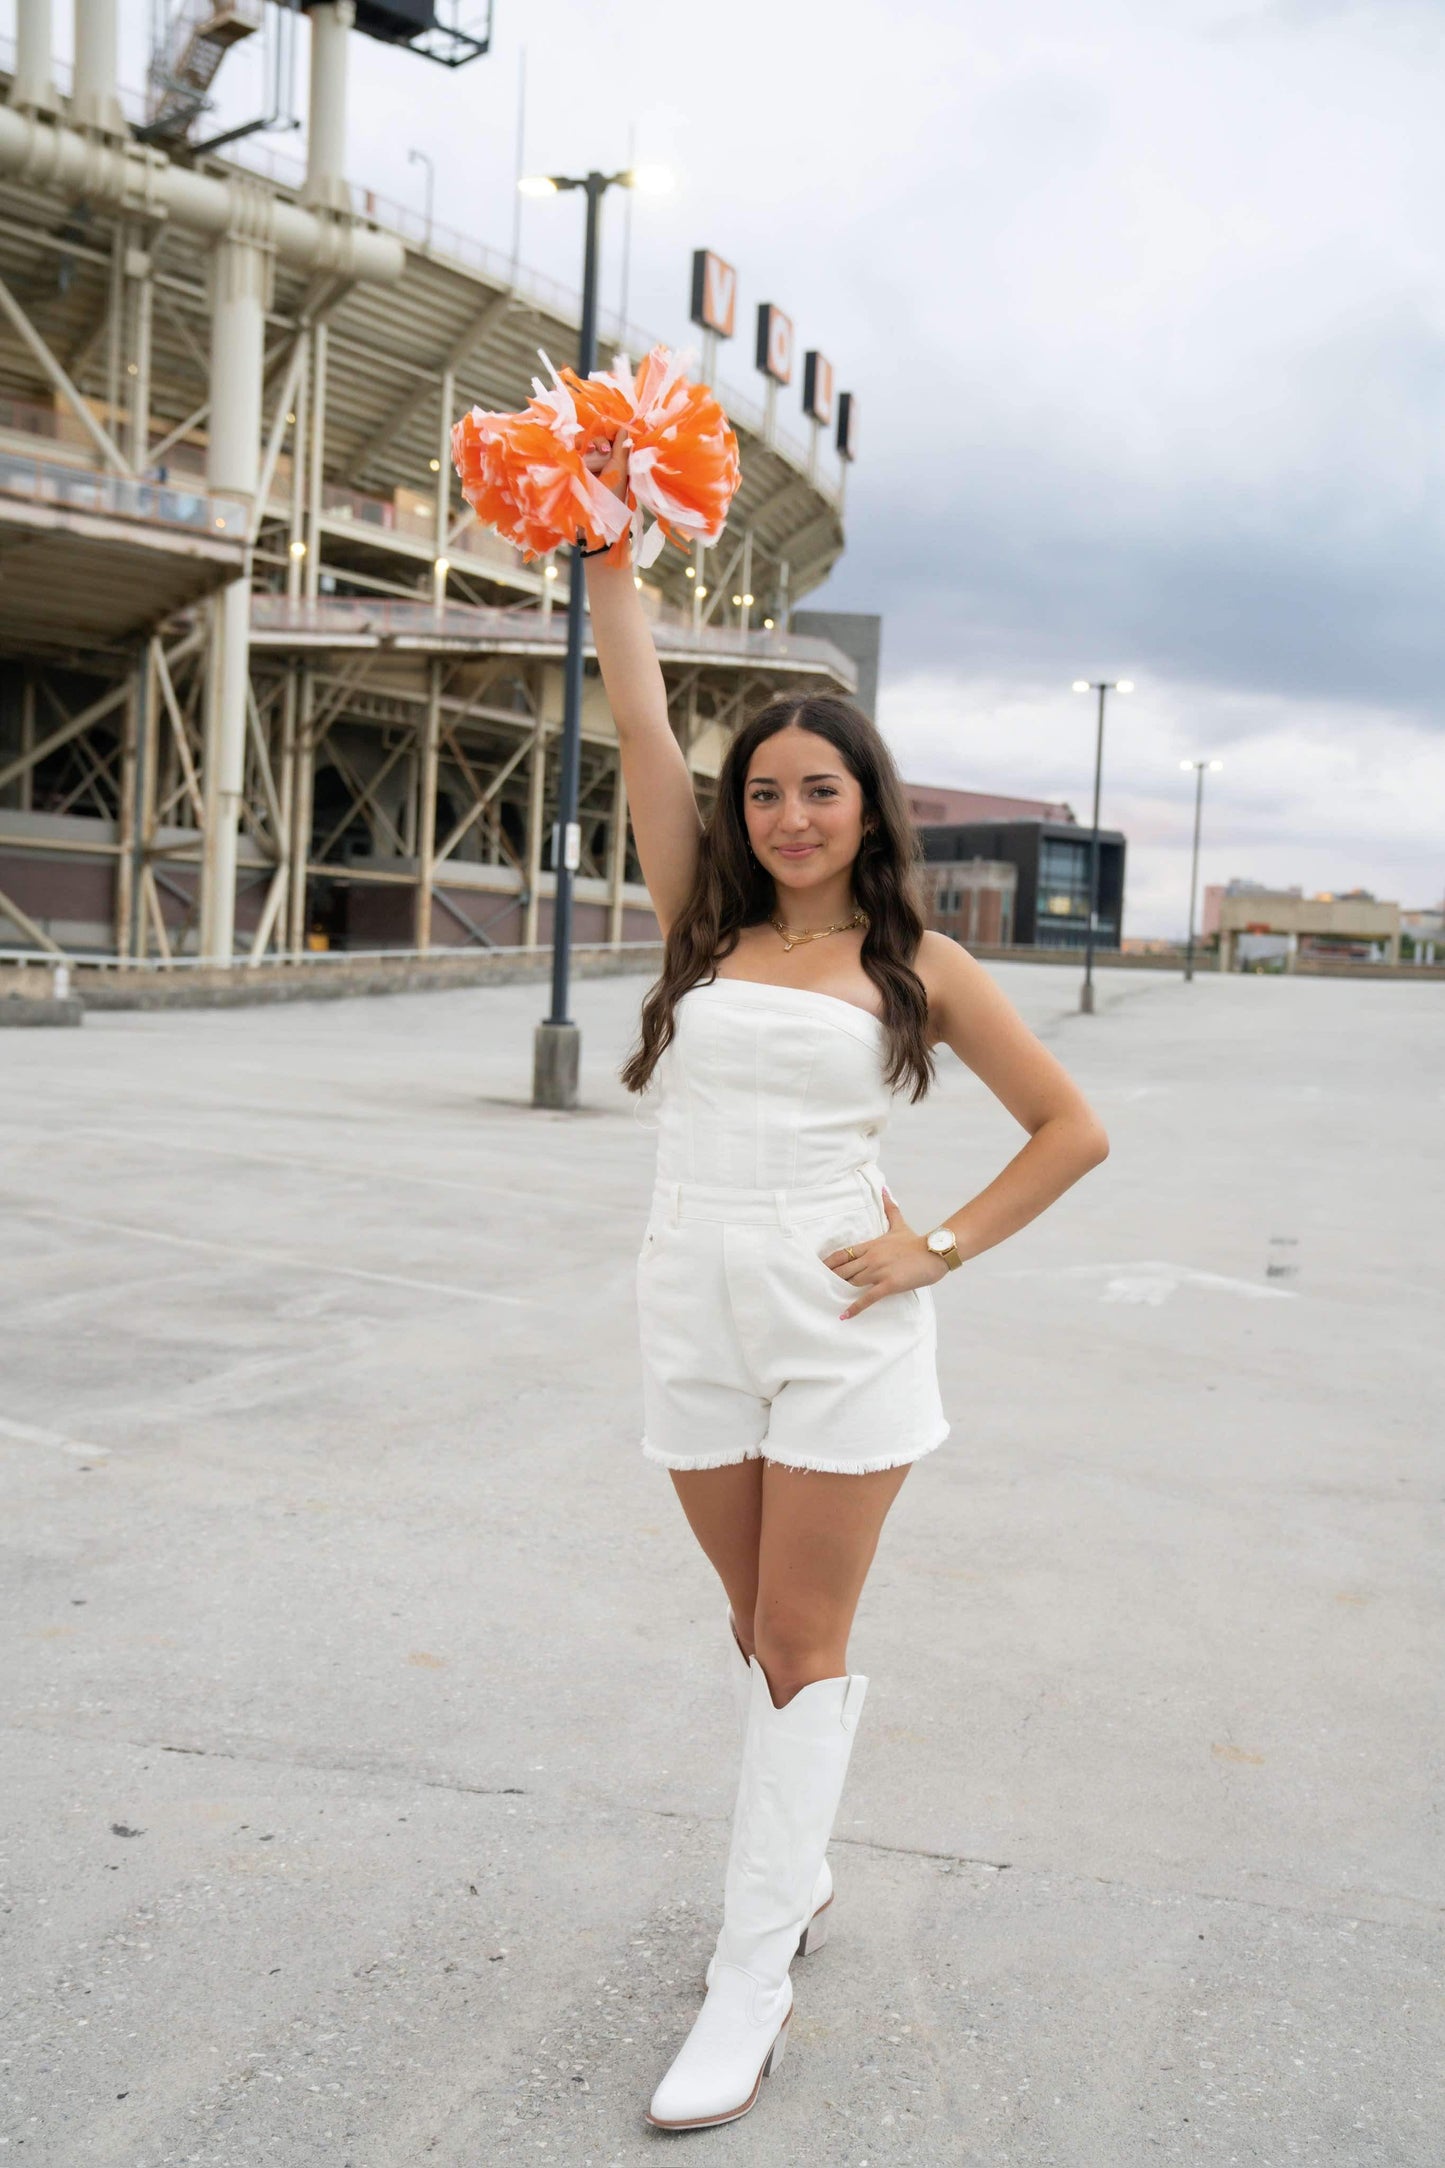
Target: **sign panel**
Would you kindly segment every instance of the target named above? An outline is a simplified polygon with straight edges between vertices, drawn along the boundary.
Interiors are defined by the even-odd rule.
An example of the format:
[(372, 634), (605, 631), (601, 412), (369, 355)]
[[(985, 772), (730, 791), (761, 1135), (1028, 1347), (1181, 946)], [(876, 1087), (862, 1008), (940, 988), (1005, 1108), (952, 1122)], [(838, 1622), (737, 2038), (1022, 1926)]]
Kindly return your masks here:
[(840, 457), (851, 463), (856, 457), (857, 425), (857, 405), (855, 395), (850, 392), (844, 392), (839, 396), (836, 447)]
[(691, 320), (701, 328), (724, 339), (733, 336), (737, 293), (737, 275), (735, 268), (709, 250), (700, 249), (694, 252), (692, 266)]
[(834, 372), (831, 364), (818, 350), (809, 350), (805, 356), (803, 403), (804, 412), (817, 422), (825, 426), (832, 421), (834, 410)]
[(791, 381), (794, 357), (794, 328), (791, 320), (774, 304), (761, 304), (757, 313), (756, 366), (775, 383), (786, 385)]

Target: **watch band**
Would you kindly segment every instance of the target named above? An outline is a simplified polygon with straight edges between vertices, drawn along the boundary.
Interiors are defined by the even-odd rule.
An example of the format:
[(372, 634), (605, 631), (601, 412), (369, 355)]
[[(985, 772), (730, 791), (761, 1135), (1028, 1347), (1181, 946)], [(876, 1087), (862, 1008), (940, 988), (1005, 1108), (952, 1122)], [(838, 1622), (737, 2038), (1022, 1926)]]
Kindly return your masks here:
[[(949, 1229), (949, 1245), (936, 1247), (930, 1243), (931, 1254), (942, 1257), (949, 1270), (961, 1268), (962, 1260), (957, 1247), (956, 1235)], [(944, 1231), (940, 1228), (930, 1231), (934, 1233)]]

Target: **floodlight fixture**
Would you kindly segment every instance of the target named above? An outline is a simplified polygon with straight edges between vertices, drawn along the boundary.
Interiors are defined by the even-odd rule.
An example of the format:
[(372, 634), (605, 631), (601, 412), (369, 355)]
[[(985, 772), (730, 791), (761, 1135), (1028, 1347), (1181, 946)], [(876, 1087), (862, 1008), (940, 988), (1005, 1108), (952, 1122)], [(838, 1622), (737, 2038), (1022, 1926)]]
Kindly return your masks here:
[(638, 193), (661, 194), (669, 193), (675, 185), (673, 175), (668, 167), (658, 164), (642, 164), (633, 167), (618, 177), (622, 185), (628, 186)]

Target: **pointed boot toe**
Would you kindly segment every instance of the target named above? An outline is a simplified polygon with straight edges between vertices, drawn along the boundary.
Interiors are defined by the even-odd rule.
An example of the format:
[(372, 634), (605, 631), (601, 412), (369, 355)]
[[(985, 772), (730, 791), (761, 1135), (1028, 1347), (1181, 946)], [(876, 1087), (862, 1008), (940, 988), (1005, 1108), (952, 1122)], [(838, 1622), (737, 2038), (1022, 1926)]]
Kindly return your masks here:
[(674, 2130), (705, 2127), (737, 2119), (754, 2106), (763, 2079), (781, 2063), (791, 2009), (791, 1993), (785, 1978), (782, 1988), (771, 1987), (735, 1965), (717, 1964), (708, 1994), (688, 2036), (652, 2097), (646, 2119), (655, 2127)]

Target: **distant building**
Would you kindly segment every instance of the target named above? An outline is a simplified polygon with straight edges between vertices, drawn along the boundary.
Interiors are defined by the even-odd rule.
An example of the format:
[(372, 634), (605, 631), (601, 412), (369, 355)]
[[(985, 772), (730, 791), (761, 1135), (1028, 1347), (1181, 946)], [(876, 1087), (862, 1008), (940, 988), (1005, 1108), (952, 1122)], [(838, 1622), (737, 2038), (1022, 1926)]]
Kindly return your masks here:
[(1282, 891), (1267, 883), (1249, 879), (1233, 878), (1225, 884), (1210, 884), (1205, 887), (1201, 937), (1207, 940), (1217, 936), (1220, 928), (1221, 906), (1225, 899), (1254, 895), (1287, 895), (1300, 898), (1303, 892), (1298, 886)]
[[(925, 865), (949, 868), (958, 877), (975, 860), (1010, 866), (1014, 872), (1012, 942), (1027, 946), (1083, 948), (1087, 938), (1091, 832), (1072, 823), (1035, 818), (919, 827)], [(1126, 845), (1121, 832), (1100, 830), (1097, 947), (1117, 947), (1121, 937)]]
[(917, 827), (1029, 820), (1075, 825), (1077, 819), (1071, 807), (1063, 801), (1044, 801), (1014, 796), (904, 783), (911, 817)]
[(876, 716), (877, 691), (881, 644), (881, 615), (867, 613), (809, 610), (793, 610), (789, 619), (790, 629), (797, 634), (827, 640), (854, 664), (858, 684), (852, 696), (855, 705), (871, 718)]
[(1230, 971), (1238, 961), (1278, 954), (1288, 972), (1301, 957), (1377, 959), (1394, 965), (1400, 961), (1400, 910), (1397, 903), (1379, 901), (1363, 890), (1344, 896), (1329, 894), (1303, 899), (1297, 890), (1269, 892), (1250, 887), (1222, 899), (1219, 918), (1219, 970)]
[(1012, 863), (976, 858), (963, 862), (925, 863), (923, 874), (929, 925), (968, 946), (1008, 946), (1013, 944), (1018, 871)]

